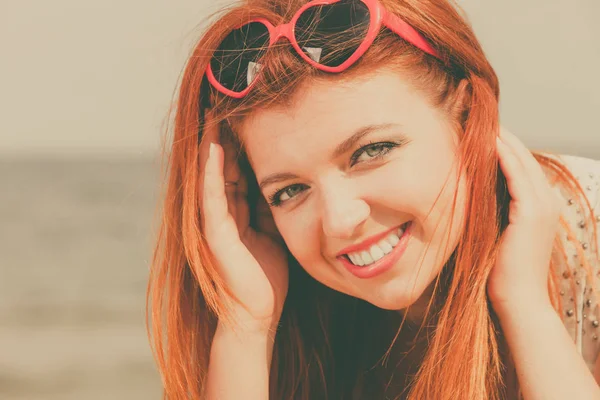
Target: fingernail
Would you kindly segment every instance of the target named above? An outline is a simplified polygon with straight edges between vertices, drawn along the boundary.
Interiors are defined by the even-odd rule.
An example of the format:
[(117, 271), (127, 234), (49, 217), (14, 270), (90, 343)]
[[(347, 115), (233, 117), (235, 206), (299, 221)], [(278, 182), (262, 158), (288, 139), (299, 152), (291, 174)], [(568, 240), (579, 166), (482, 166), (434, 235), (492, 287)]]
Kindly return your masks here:
[(210, 157), (214, 157), (216, 148), (216, 146), (214, 142), (210, 142), (209, 145), (209, 155)]

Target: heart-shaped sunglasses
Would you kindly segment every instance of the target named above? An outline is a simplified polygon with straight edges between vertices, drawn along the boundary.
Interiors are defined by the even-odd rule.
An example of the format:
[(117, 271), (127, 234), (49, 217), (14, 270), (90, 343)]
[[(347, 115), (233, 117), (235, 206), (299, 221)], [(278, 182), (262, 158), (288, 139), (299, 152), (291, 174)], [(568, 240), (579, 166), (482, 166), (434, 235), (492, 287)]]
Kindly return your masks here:
[(215, 51), (207, 68), (206, 74), (211, 84), (223, 94), (236, 98), (242, 98), (251, 90), (261, 69), (260, 58), (266, 51), (283, 37), (287, 38), (300, 57), (313, 66), (324, 71), (338, 73), (345, 70), (360, 58), (374, 41), (382, 26), (386, 27), (408, 42), (429, 54), (439, 58), (438, 52), (432, 48), (425, 38), (401, 18), (387, 11), (378, 0), (312, 0), (297, 11), (289, 23), (275, 26), (265, 19), (260, 18), (250, 20), (228, 34)]

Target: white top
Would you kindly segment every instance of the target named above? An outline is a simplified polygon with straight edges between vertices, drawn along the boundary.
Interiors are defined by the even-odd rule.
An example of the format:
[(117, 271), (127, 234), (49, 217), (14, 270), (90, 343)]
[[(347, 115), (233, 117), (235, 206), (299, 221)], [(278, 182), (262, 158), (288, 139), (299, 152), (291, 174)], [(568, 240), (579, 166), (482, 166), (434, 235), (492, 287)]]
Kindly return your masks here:
[[(560, 262), (559, 290), (563, 299), (564, 309), (562, 316), (564, 324), (576, 344), (578, 350), (585, 360), (591, 372), (600, 375), (600, 371), (594, 371), (600, 348), (600, 307), (597, 294), (592, 288), (592, 282), (595, 281), (596, 288), (600, 290), (600, 261), (596, 255), (592, 240), (590, 226), (585, 226), (583, 221), (589, 217), (589, 213), (579, 207), (576, 199), (570, 199), (567, 192), (560, 190), (564, 194), (566, 205), (563, 213), (574, 232), (576, 238), (584, 247), (583, 253), (592, 269), (592, 276), (588, 275), (579, 261), (581, 257), (577, 252), (573, 241), (569, 241), (566, 236), (562, 238), (569, 261), (573, 267), (573, 270), (568, 269), (564, 262)], [(600, 236), (600, 171), (600, 161), (576, 156), (561, 155), (559, 158), (577, 179), (590, 203), (596, 217), (593, 221), (597, 228)], [(573, 285), (570, 274), (576, 279)], [(600, 246), (598, 239), (595, 245)]]

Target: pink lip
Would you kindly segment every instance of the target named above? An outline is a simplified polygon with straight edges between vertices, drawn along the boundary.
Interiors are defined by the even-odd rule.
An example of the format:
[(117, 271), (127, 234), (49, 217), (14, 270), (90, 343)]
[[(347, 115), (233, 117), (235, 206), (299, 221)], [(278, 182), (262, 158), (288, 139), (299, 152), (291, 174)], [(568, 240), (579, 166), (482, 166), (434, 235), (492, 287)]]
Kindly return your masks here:
[[(413, 224), (411, 221), (406, 228), (400, 240), (390, 253), (385, 256), (374, 263), (366, 267), (357, 266), (351, 263), (344, 255), (340, 255), (337, 257), (351, 273), (358, 277), (358, 278), (365, 279), (373, 277), (386, 271), (392, 267), (400, 258), (406, 249), (407, 243), (411, 233)], [(387, 235), (383, 235), (384, 238)]]
[(382, 239), (386, 237), (391, 233), (403, 226), (405, 224), (401, 224), (403, 225), (397, 226), (379, 234), (373, 236), (369, 238), (358, 244), (352, 245), (345, 248), (336, 255), (336, 258), (346, 254), (360, 251), (367, 250), (374, 244), (378, 242)]

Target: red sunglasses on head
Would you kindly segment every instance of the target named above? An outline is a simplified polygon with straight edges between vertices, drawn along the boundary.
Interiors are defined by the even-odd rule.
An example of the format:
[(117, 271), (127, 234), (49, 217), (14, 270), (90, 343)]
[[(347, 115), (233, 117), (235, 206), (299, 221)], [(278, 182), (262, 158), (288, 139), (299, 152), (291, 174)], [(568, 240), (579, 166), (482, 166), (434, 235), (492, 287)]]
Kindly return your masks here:
[(300, 57), (313, 66), (323, 71), (336, 73), (344, 71), (362, 56), (373, 42), (382, 25), (399, 35), (403, 39), (427, 53), (439, 58), (439, 54), (429, 45), (424, 37), (399, 17), (387, 11), (378, 0), (312, 0), (297, 11), (289, 23), (275, 27), (268, 20), (260, 18), (251, 20), (228, 34), (215, 51), (207, 68), (207, 76), (212, 85), (223, 94), (236, 98), (242, 98), (249, 92), (256, 81), (261, 66), (259, 62), (261, 56), (282, 37), (287, 38)]

